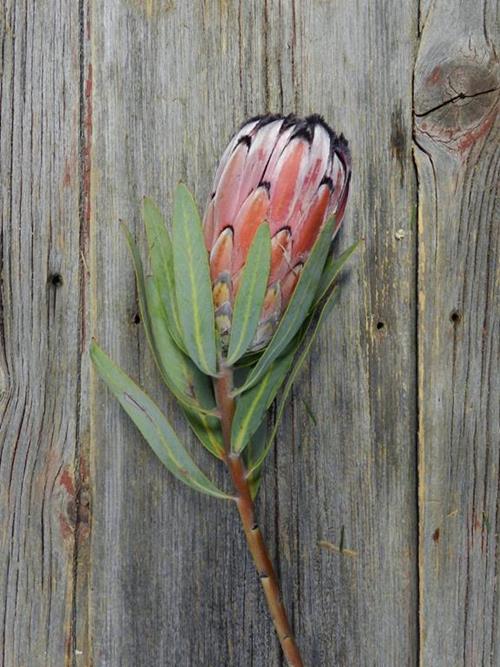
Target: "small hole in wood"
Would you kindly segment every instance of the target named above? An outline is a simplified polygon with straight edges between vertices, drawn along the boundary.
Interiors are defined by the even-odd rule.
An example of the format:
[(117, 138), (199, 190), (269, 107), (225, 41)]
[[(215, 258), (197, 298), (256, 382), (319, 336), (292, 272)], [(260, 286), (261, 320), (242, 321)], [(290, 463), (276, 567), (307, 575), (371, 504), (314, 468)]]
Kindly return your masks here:
[(450, 321), (454, 323), (454, 324), (458, 324), (459, 323), (461, 319), (461, 315), (459, 311), (455, 310), (453, 310), (450, 314)]
[(132, 318), (133, 325), (134, 324), (138, 325), (141, 321), (141, 318), (139, 313), (135, 313)]
[(381, 321), (378, 321), (376, 325), (377, 330), (383, 330), (385, 327), (385, 323)]
[(50, 285), (56, 288), (62, 286), (63, 282), (62, 274), (58, 273), (54, 273), (49, 275), (49, 277), (48, 281)]

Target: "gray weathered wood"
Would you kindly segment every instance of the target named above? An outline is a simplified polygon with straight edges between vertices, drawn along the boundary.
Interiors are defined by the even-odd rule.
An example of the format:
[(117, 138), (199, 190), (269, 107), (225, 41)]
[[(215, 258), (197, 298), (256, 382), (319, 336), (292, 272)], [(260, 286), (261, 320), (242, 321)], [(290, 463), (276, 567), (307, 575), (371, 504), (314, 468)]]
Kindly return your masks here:
[(228, 479), (195, 441), (160, 382), (139, 324), (132, 267), (117, 222), (124, 218), (144, 249), (139, 199), (152, 195), (169, 216), (174, 183), (184, 179), (204, 206), (216, 163), (232, 131), (248, 116), (265, 111), (319, 112), (350, 140), (355, 172), (345, 224), (336, 245), (339, 251), (360, 236), (366, 238), (345, 279), (341, 299), (297, 385), (266, 469), (258, 506), (259, 520), (282, 579), (284, 595), (307, 666), (496, 665), (500, 658), (498, 575), (498, 403), (495, 398), (499, 332), (494, 290), (498, 229), (492, 222), (498, 168), (497, 83), (492, 44), (495, 3), (461, 0), (358, 2), (107, 0), (55, 4), (6, 1), (0, 10), (0, 176), (2, 223), (0, 378), (1, 451), (0, 460), (0, 667), (265, 666), (283, 663), (233, 506), (185, 489), (164, 470), (89, 367), (86, 351), (92, 335), (161, 405), (202, 466), (223, 486)]
[[(94, 177), (92, 218), (97, 314), (94, 327), (100, 343), (135, 377), (141, 379), (168, 414), (182, 437), (206, 464), (207, 458), (192, 438), (172, 400), (164, 394), (146, 347), (142, 329), (132, 322), (136, 311), (134, 281), (125, 245), (117, 237), (119, 216), (130, 222), (138, 239), (145, 241), (139, 214), (141, 196), (147, 194), (161, 202), (164, 212), (170, 214), (172, 190), (179, 177), (192, 187), (201, 203), (207, 197), (216, 160), (234, 127), (248, 114), (266, 105), (259, 76), (263, 74), (263, 41), (256, 44), (247, 66), (259, 95), (252, 99), (240, 86), (239, 52), (237, 8), (211, 3), (177, 3), (175, 8), (157, 4), (140, 8), (136, 4), (113, 1), (93, 7), (93, 169)], [(255, 664), (279, 663), (279, 652), (232, 506), (196, 495), (168, 476), (100, 384), (95, 387), (95, 439), (92, 443), (94, 466), (91, 615), (94, 659), (101, 665), (134, 664), (237, 665), (246, 660)], [(260, 10), (255, 18), (241, 16), (245, 26), (265, 20)], [(253, 106), (242, 113), (246, 98)], [(254, 38), (263, 40), (256, 28)]]
[(1, 51), (0, 128), (0, 190), (2, 229), (0, 396), (1, 439), (0, 484), (0, 664), (13, 667), (71, 664), (73, 649), (75, 532), (78, 509), (79, 475), (74, 466), (79, 447), (78, 416), (81, 393), (79, 370), (81, 347), (80, 288), (81, 277), (80, 234), (81, 165), (80, 160), (80, 19), (77, 3), (38, 3), (6, 0), (0, 10)]
[(415, 75), (416, 147), (415, 154), (419, 180), (418, 355), (419, 371), (419, 447), (421, 664), (437, 666), (498, 665), (500, 660), (500, 637), (498, 621), (499, 443), (499, 360), (498, 283), (499, 217), (494, 212), (499, 180), (498, 72), (491, 32), (496, 2), (462, 3), (438, 1), (423, 18)]
[[(97, 303), (107, 305), (96, 320), (98, 338), (129, 371), (154, 388), (156, 380), (145, 354), (143, 336), (129, 324), (135, 307), (132, 274), (124, 246), (116, 243), (116, 222), (119, 216), (132, 220), (141, 239), (137, 200), (145, 191), (168, 204), (175, 179), (183, 177), (203, 201), (228, 133), (246, 117), (264, 109), (323, 113), (352, 139), (356, 175), (343, 245), (362, 235), (368, 240), (334, 320), (321, 339), (321, 365), (314, 362), (280, 432), (280, 450), (268, 467), (260, 507), (264, 532), (279, 557), (285, 598), (308, 664), (351, 663), (416, 663), (416, 591), (414, 321), (413, 167), (411, 161), (412, 10), (400, 10), (388, 37), (401, 44), (393, 73), (381, 67), (389, 55), (381, 48), (379, 68), (362, 44), (376, 42), (380, 28), (369, 14), (347, 40), (351, 10), (340, 13), (328, 4), (292, 11), (292, 6), (273, 4), (253, 15), (233, 4), (184, 5), (148, 16), (123, 3), (108, 3), (94, 15), (94, 163), (102, 176), (94, 191)], [(278, 664), (276, 641), (259, 596), (259, 585), (243, 545), (234, 512), (223, 504), (198, 499), (167, 478), (113, 402), (98, 386), (96, 430), (108, 443), (94, 443), (96, 462), (95, 497), (103, 500), (94, 510), (93, 562), (97, 564), (93, 586), (94, 651), (106, 665), (126, 661), (143, 664)], [(356, 559), (336, 555), (318, 546), (320, 539), (340, 543), (342, 529), (347, 543), (359, 553)], [(373, 97), (374, 112), (353, 115), (350, 111), (367, 90)], [(318, 428), (308, 422), (303, 400), (313, 402)], [(130, 483), (138, 466), (146, 467), (138, 483)], [(157, 606), (163, 613), (150, 613), (153, 589)], [(403, 226), (407, 235), (402, 243), (394, 235)], [(237, 29), (258, 24), (251, 36)], [(387, 420), (398, 403), (398, 420)], [(253, 95), (248, 94), (246, 81), (252, 81)], [(216, 595), (223, 580), (224, 598)], [(180, 631), (189, 617), (189, 632)], [(337, 25), (333, 35), (324, 28)], [(354, 86), (338, 85), (350, 79)]]
[[(415, 19), (413, 2), (386, 2), (383, 13), (370, 2), (354, 17), (351, 3), (297, 3), (295, 20), (296, 50), (281, 62), (285, 109), (293, 108), (295, 91), (299, 113), (320, 112), (349, 138), (355, 170), (345, 225), (338, 242), (339, 250), (361, 236), (366, 240), (361, 251), (354, 259), (338, 305), (323, 333), (287, 413), (289, 421), (278, 437), (277, 466), (277, 494), (267, 512), (279, 512), (280, 566), (285, 594), (291, 599), (295, 625), (308, 665), (415, 665), (417, 660), (417, 619), (415, 459), (415, 276), (414, 177), (411, 161), (411, 89)], [(339, 554), (317, 545), (323, 540), (355, 550), (357, 555)], [(406, 237), (398, 241), (396, 234), (402, 228)], [(289, 84), (293, 62), (295, 85)], [(307, 405), (315, 416), (316, 425), (308, 413)]]

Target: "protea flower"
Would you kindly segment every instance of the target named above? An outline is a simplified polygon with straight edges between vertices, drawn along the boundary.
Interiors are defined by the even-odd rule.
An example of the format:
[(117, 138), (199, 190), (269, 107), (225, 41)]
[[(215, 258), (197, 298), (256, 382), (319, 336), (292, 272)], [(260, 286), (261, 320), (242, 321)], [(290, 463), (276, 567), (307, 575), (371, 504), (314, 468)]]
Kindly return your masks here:
[(204, 217), (205, 242), (210, 255), (210, 265), (217, 327), (224, 341), (230, 332), (234, 300), (238, 292), (239, 280), (255, 233), (263, 221), (269, 222), (271, 235), (271, 266), (265, 299), (256, 333), (249, 351), (261, 350), (270, 339), (297, 283), (300, 273), (323, 224), (331, 216), (335, 216), (335, 234), (342, 220), (347, 199), (351, 172), (350, 155), (346, 141), (342, 135), (337, 136), (319, 115), (314, 115), (301, 119), (292, 116), (264, 115), (250, 120), (234, 135), (224, 153), (216, 173), (212, 195)]
[[(200, 469), (156, 404), (122, 371), (94, 341), (90, 351), (96, 369), (167, 469), (179, 480), (199, 492), (235, 503), (288, 666), (304, 667), (281, 597), (278, 580), (257, 523), (254, 505), (264, 463), (274, 443), (285, 400), (315, 338), (335, 299), (337, 275), (357, 244), (335, 259), (330, 252), (331, 241), (341, 222), (347, 199), (351, 170), (347, 142), (333, 132), (318, 115), (303, 119), (267, 115), (247, 121), (231, 140), (217, 170), (213, 192), (202, 224), (193, 196), (182, 183), (175, 189), (171, 234), (157, 206), (146, 197), (143, 209), (151, 274), (146, 274), (132, 235), (125, 229), (135, 269), (140, 312), (150, 349), (164, 383), (177, 400), (190, 426), (204, 447), (227, 467), (233, 485), (230, 490), (221, 489)], [(267, 412), (281, 388), (272, 431), (267, 432)]]

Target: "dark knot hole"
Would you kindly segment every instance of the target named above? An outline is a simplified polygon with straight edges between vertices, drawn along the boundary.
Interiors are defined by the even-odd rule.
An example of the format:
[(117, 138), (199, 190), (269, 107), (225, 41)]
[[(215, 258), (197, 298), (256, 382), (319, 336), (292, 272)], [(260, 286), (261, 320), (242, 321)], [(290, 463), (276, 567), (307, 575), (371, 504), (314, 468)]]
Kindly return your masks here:
[(63, 279), (61, 274), (59, 273), (53, 273), (49, 275), (49, 280), (48, 278), (49, 285), (53, 286), (53, 287), (57, 288), (63, 285)]

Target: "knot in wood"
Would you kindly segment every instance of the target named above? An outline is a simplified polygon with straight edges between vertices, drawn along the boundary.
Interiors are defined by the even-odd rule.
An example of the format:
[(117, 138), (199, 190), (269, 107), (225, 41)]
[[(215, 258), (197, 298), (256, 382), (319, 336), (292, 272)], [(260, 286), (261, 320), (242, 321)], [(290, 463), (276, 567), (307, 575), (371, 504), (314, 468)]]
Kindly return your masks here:
[(462, 152), (470, 147), (488, 132), (494, 119), (499, 96), (498, 68), (494, 62), (475, 62), (470, 59), (435, 62), (431, 65), (422, 67), (416, 77), (415, 110), (417, 133), (422, 133), (446, 145), (451, 149)]

